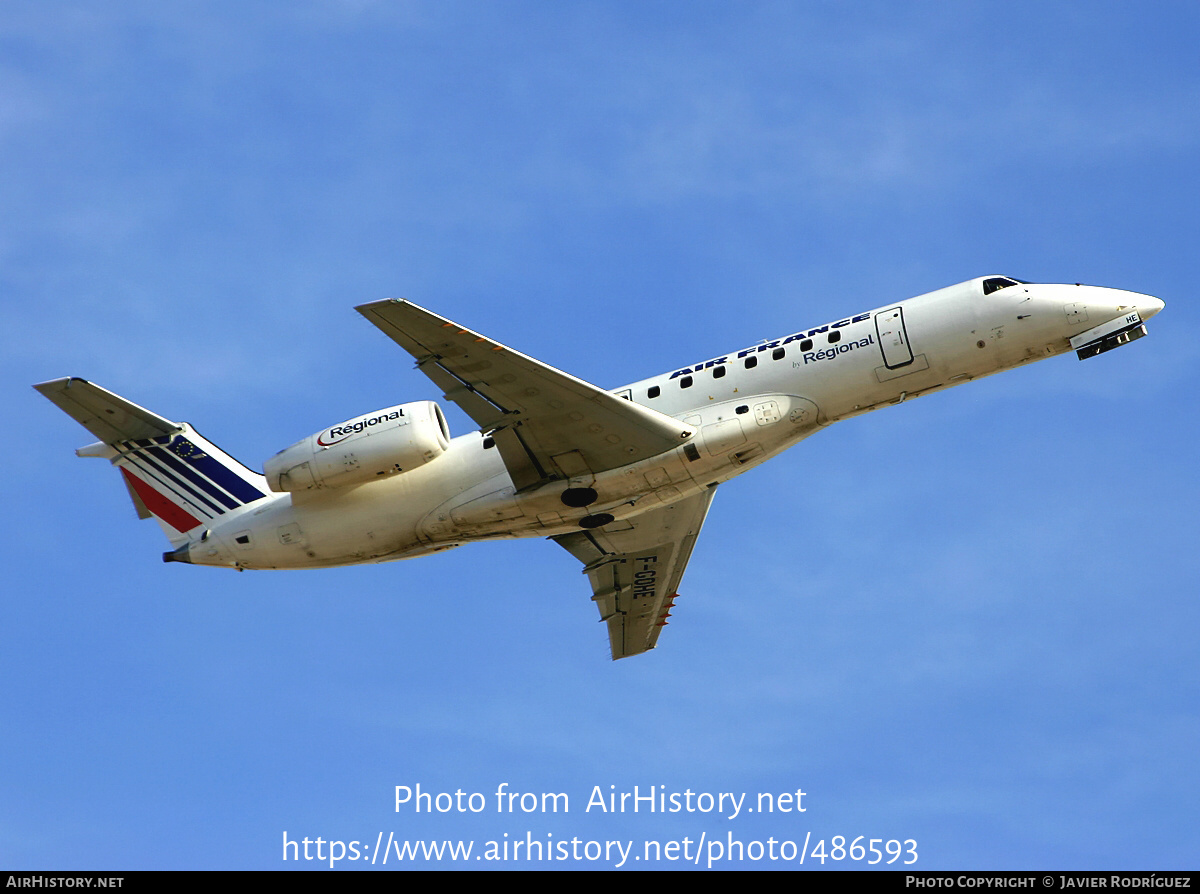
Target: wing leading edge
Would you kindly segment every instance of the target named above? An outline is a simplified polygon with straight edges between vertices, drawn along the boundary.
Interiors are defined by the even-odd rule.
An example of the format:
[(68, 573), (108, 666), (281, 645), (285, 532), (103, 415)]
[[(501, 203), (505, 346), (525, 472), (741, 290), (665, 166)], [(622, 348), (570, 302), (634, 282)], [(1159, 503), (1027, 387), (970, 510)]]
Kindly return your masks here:
[(551, 538), (584, 564), (602, 620), (607, 622), (612, 656), (616, 660), (655, 648), (661, 629), (665, 626), (687, 564), (715, 493), (715, 487), (670, 505), (649, 511), (626, 522), (615, 522), (603, 528), (572, 533)]
[(359, 306), (357, 310), (417, 360), (417, 366), (486, 432), (490, 432), (518, 490), (531, 489), (552, 480), (579, 480), (671, 450), (695, 433), (692, 428), (666, 415), (633, 403), (518, 352), (406, 301), (386, 300)]

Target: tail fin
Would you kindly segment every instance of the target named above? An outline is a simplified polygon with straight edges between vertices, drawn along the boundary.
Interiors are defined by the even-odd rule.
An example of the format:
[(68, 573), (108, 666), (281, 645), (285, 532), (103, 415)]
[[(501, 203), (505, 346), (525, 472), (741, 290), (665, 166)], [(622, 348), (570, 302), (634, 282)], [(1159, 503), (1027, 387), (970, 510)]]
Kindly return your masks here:
[(174, 547), (190, 542), (190, 534), (215, 519), (264, 497), (268, 491), (265, 478), (243, 466), (200, 435), (186, 423), (174, 423), (81, 378), (65, 378), (34, 385), (36, 389), (103, 442), (79, 449), (77, 455), (107, 458), (118, 467), (140, 518), (155, 517)]

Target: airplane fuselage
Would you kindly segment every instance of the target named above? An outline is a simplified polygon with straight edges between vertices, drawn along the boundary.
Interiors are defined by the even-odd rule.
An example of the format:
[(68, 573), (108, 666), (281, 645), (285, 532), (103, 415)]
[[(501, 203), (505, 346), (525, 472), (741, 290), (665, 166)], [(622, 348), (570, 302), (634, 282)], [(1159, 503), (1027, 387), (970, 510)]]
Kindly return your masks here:
[[(416, 557), (477, 540), (561, 535), (601, 526), (620, 527), (622, 521), (693, 496), (746, 471), (834, 422), (1073, 349), (1071, 339), (1135, 312), (1145, 321), (1163, 306), (1158, 299), (1128, 291), (1076, 285), (1030, 284), (995, 277), (978, 279), (860, 313), (686, 366), (610, 392), (680, 421), (693, 434), (675, 448), (608, 471), (517, 490), (492, 439), (479, 431), (452, 439), (444, 453), (426, 464), (366, 484), (269, 494), (217, 519), (179, 552), (182, 561), (248, 569), (319, 567)], [(563, 492), (584, 488), (595, 495), (585, 506), (572, 506)]]

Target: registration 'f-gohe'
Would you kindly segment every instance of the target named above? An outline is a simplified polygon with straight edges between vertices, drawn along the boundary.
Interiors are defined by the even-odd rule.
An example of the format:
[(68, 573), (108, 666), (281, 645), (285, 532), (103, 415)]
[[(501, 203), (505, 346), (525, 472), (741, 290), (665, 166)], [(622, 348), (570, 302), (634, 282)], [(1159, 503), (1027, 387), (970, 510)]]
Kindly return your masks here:
[(834, 422), (1073, 349), (1084, 360), (1146, 335), (1144, 322), (1164, 307), (1158, 298), (1127, 291), (1079, 285), (1034, 284), (992, 275), (800, 331), (610, 391), (589, 384), (405, 301), (379, 301), (357, 309), (412, 356), (425, 374), (480, 427), (478, 431), (451, 439), (440, 407), (430, 400), (401, 404), (335, 424), (287, 448), (266, 462), (263, 475), (245, 468), (186, 424), (173, 422), (80, 378), (59, 379), (34, 386), (100, 440), (77, 454), (108, 459), (120, 470), (140, 518), (156, 517), (174, 547), (163, 560), (244, 569), (295, 569), (412, 558), (479, 540), (547, 536), (583, 562), (616, 659), (655, 648), (717, 486)]

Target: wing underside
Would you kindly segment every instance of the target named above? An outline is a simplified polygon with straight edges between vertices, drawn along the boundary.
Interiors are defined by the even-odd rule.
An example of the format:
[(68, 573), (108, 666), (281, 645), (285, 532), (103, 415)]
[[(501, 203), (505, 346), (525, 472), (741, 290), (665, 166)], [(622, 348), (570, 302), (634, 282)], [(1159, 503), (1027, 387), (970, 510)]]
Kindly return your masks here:
[(655, 648), (661, 630), (666, 624), (688, 561), (716, 490), (711, 488), (699, 494), (645, 513), (625, 522), (615, 522), (600, 529), (572, 533), (552, 538), (584, 564), (602, 620), (607, 623), (612, 657), (616, 660)]
[(442, 389), (447, 399), (457, 403), (485, 432), (491, 433), (517, 490), (527, 490), (553, 480), (583, 479), (676, 448), (694, 433), (689, 426), (651, 409), (633, 403), (518, 352), (405, 301), (386, 300), (357, 307), (364, 316), (418, 360), (416, 366)]
[[(636, 404), (520, 353), (406, 301), (387, 300), (360, 306), (357, 310), (417, 360), (417, 367), (493, 438), (517, 490), (529, 490), (554, 480), (567, 480), (587, 486), (593, 476), (675, 449), (695, 434), (691, 427), (655, 410)], [(654, 649), (677, 594), (678, 587), (712, 499), (712, 488), (692, 497), (655, 508), (633, 518), (552, 538), (584, 564), (602, 620), (607, 624), (614, 660)]]

